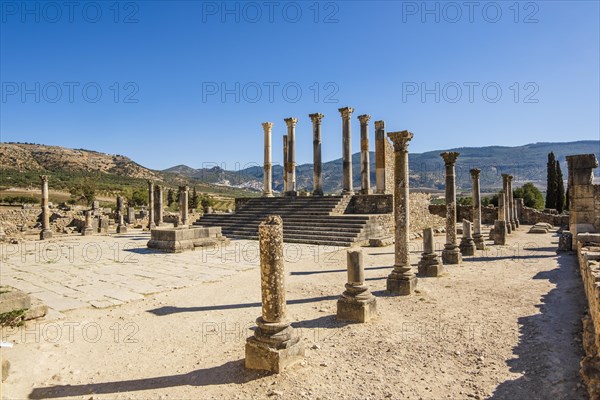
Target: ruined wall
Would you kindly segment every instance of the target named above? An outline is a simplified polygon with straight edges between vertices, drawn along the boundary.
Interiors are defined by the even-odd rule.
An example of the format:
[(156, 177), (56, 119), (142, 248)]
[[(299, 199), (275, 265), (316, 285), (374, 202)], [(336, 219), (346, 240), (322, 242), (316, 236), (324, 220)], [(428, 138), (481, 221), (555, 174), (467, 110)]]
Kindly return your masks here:
[[(564, 226), (568, 225), (569, 215), (567, 214), (562, 215), (547, 213), (528, 207), (523, 207), (519, 219), (520, 223), (528, 225), (533, 225), (540, 222), (549, 223), (555, 226)], [(482, 207), (482, 223), (487, 224), (493, 224), (498, 215), (498, 207)], [(457, 208), (457, 221), (462, 221), (463, 218), (473, 222), (472, 206), (460, 205)], [(445, 218), (446, 214), (446, 205), (429, 205), (429, 211), (433, 214)]]
[(387, 137), (384, 137), (385, 149), (385, 193), (393, 195), (394, 193), (395, 167), (395, 162), (394, 149), (392, 144)]
[(581, 155), (571, 155), (566, 157), (568, 166), (568, 189), (570, 209), (569, 230), (575, 238), (579, 232), (600, 232), (600, 185), (593, 185), (593, 170), (598, 167), (598, 161), (594, 154), (583, 154)]
[(389, 194), (380, 195), (376, 194), (374, 195), (356, 195), (352, 197), (345, 212), (349, 214), (378, 214), (393, 213), (393, 195)]
[(600, 356), (599, 352), (600, 346), (600, 234), (592, 234), (580, 233), (577, 237), (577, 253), (584, 289), (588, 302), (588, 313), (583, 319), (583, 347), (585, 352), (585, 356), (581, 363), (580, 373), (587, 387), (590, 398), (595, 399), (600, 398)]

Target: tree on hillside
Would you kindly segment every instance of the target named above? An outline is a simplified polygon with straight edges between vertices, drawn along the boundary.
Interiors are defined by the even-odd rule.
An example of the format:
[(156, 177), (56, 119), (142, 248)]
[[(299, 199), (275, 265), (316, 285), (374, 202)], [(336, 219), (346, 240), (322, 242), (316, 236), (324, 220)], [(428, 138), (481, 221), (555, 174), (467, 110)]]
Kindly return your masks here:
[(175, 202), (174, 193), (172, 189), (170, 187), (167, 192), (167, 206), (170, 207), (171, 207), (174, 202)]
[(557, 159), (556, 164), (556, 184), (557, 188), (556, 193), (556, 208), (559, 213), (562, 213), (565, 208), (565, 189), (564, 184), (563, 177), (559, 161)]
[(148, 199), (147, 189), (140, 187), (138, 187), (132, 190), (131, 189), (125, 190), (124, 196), (127, 200), (128, 207), (138, 207), (142, 206), (147, 205)]
[(192, 196), (191, 196), (188, 208), (191, 210), (192, 209), (198, 209), (198, 208), (200, 204), (200, 198), (197, 193), (195, 186), (192, 191)]
[(545, 208), (553, 209), (557, 208), (556, 202), (558, 194), (557, 193), (558, 189), (557, 185), (557, 181), (556, 160), (553, 152), (548, 153), (547, 172), (547, 187), (545, 204)]
[(82, 203), (88, 206), (92, 204), (95, 199), (96, 195), (96, 186), (95, 182), (91, 179), (86, 178), (81, 180), (80, 180), (70, 188), (69, 192), (70, 192), (72, 200), (79, 203)]
[(525, 183), (522, 187), (518, 188), (513, 191), (513, 198), (523, 198), (524, 204), (525, 206), (538, 209), (544, 209), (544, 198), (542, 194), (539, 189), (534, 186), (533, 183)]

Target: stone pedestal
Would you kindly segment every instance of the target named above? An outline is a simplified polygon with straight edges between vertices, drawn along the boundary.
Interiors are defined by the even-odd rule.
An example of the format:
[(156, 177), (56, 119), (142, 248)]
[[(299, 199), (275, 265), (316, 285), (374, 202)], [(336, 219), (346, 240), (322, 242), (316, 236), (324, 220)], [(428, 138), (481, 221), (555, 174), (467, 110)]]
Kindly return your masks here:
[(368, 123), (371, 117), (372, 116), (366, 115), (367, 114), (358, 116), (360, 122), (361, 154), (361, 189), (360, 194), (370, 194), (370, 173), (369, 146)]
[(324, 115), (319, 113), (315, 113), (313, 114), (309, 114), (313, 125), (313, 196), (323, 196), (322, 167), (321, 140), (321, 122)]
[(470, 172), (472, 179), (472, 186), (473, 208), (473, 238), (477, 250), (485, 250), (485, 243), (481, 227), (481, 207), (480, 184), (480, 169), (471, 169)]
[(271, 153), (272, 141), (271, 137), (273, 124), (272, 122), (263, 122), (262, 125), (264, 133), (264, 166), (263, 189), (263, 197), (273, 197), (272, 188), (272, 166)]
[(53, 234), (50, 227), (50, 219), (49, 200), (48, 179), (48, 175), (40, 175), (41, 183), (41, 209), (42, 213), (41, 218), (42, 230), (40, 233), (40, 239), (44, 240), (52, 238)]
[(456, 198), (455, 175), (455, 163), (460, 153), (456, 152), (445, 152), (440, 154), (444, 161), (445, 165), (446, 178), (445, 183), (445, 199), (447, 212), (446, 219), (446, 241), (442, 255), (442, 260), (444, 264), (460, 264), (462, 260), (461, 254), (457, 243), (456, 214)]
[(345, 285), (346, 289), (338, 300), (337, 305), (337, 320), (360, 322), (362, 323), (367, 322), (376, 315), (376, 298), (373, 296), (364, 282), (364, 272), (363, 255), (362, 250), (348, 250), (347, 255), (348, 283)]
[(285, 193), (286, 196), (297, 196), (296, 179), (296, 171), (295, 148), (295, 133), (297, 121), (297, 118), (287, 118), (284, 120), (288, 128), (287, 140), (288, 159), (287, 162), (288, 167), (287, 170), (287, 174), (288, 180), (287, 185), (287, 189)]
[(116, 232), (120, 234), (127, 233), (128, 230), (126, 225), (124, 223), (124, 219), (122, 214), (118, 216), (119, 220), (118, 224), (116, 228)]
[(409, 141), (413, 138), (413, 134), (408, 131), (403, 131), (399, 132), (389, 132), (388, 135), (394, 145), (395, 169), (394, 176), (395, 182), (394, 205), (395, 235), (395, 259), (394, 268), (387, 279), (387, 290), (393, 294), (402, 295), (408, 295), (412, 293), (416, 287), (417, 279), (411, 268), (410, 262), (409, 243), (410, 220), (409, 203), (409, 184), (408, 147)]
[(152, 181), (148, 180), (148, 223), (147, 227), (148, 229), (152, 229), (156, 227), (154, 219), (154, 184)]
[(420, 276), (429, 277), (436, 277), (441, 275), (444, 271), (443, 265), (434, 250), (433, 235), (433, 228), (425, 228), (423, 231), (423, 238), (424, 248), (421, 259), (418, 265), (418, 272)]
[(342, 119), (342, 157), (343, 169), (342, 173), (343, 177), (342, 194), (354, 194), (352, 174), (352, 162), (351, 139), (351, 116), (354, 110), (355, 109), (349, 107), (339, 108)]
[(85, 226), (83, 230), (82, 231), (82, 236), (86, 236), (93, 235), (94, 231), (92, 223), (92, 212), (91, 210), (87, 210), (86, 212), (85, 210)]
[(493, 240), (495, 245), (505, 245), (506, 243), (507, 231), (507, 225), (506, 221), (504, 221), (496, 220), (494, 224), (494, 229)]
[(245, 368), (270, 371), (276, 373), (282, 372), (285, 368), (303, 359), (305, 350), (299, 336), (287, 320), (286, 311), (285, 279), (283, 245), (283, 220), (278, 216), (268, 216), (259, 226), (258, 234), (259, 238), (261, 277), (262, 315), (256, 320), (257, 328), (253, 336), (247, 338), (245, 349)]
[(476, 246), (471, 234), (471, 230), (472, 226), (471, 222), (463, 219), (463, 234), (460, 245), (460, 251), (463, 256), (474, 256), (475, 254)]
[(194, 227), (158, 228), (151, 230), (151, 239), (147, 242), (147, 247), (171, 253), (177, 253), (190, 250), (201, 247), (213, 247), (219, 245), (227, 245), (228, 239), (221, 235), (221, 227)]

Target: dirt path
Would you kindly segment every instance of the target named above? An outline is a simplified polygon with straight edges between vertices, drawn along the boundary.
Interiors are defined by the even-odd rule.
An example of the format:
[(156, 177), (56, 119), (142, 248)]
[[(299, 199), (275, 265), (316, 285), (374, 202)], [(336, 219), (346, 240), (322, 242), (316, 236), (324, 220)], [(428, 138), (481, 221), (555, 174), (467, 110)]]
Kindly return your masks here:
[[(509, 237), (510, 246), (492, 246), (489, 252), (465, 259), (463, 266), (449, 266), (444, 277), (419, 279), (417, 293), (409, 297), (390, 297), (385, 294), (385, 279), (393, 262), (393, 248), (364, 248), (367, 282), (378, 297), (379, 318), (371, 323), (359, 325), (341, 324), (334, 319), (337, 296), (342, 292), (345, 279), (345, 251), (334, 253), (308, 246), (288, 247), (288, 314), (301, 333), (307, 349), (305, 362), (277, 376), (243, 369), (244, 344), (260, 311), (260, 286), (257, 266), (210, 282), (147, 296), (143, 299), (108, 309), (85, 308), (67, 312), (62, 320), (28, 325), (25, 330), (5, 332), (3, 337), (17, 344), (6, 353), (12, 364), (12, 372), (2, 389), (4, 398), (39, 398), (126, 399), (171, 398), (232, 399), (282, 398), (289, 399), (486, 399), (582, 399), (586, 397), (577, 372), (582, 353), (580, 342), (580, 320), (586, 304), (574, 255), (556, 255), (556, 235), (527, 235), (525, 226)], [(236, 262), (237, 252), (228, 248), (223, 262)], [(419, 255), (417, 241), (411, 260), (415, 265)], [(200, 272), (204, 267), (199, 259), (197, 267)], [(444, 237), (435, 237), (440, 246)]]

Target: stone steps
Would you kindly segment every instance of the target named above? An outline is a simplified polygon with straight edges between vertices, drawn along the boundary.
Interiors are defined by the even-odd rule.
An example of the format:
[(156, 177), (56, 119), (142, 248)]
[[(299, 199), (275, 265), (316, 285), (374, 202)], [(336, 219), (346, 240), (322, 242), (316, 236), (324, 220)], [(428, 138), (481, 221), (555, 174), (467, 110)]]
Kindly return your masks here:
[(269, 215), (279, 215), (284, 221), (284, 242), (347, 247), (358, 241), (369, 220), (369, 216), (353, 215), (338, 215), (344, 211), (351, 200), (351, 196), (327, 196), (325, 197), (295, 197), (253, 198), (240, 205), (238, 211), (234, 214), (206, 214), (193, 224), (202, 227), (221, 226), (223, 235), (230, 238), (258, 240), (258, 225)]

